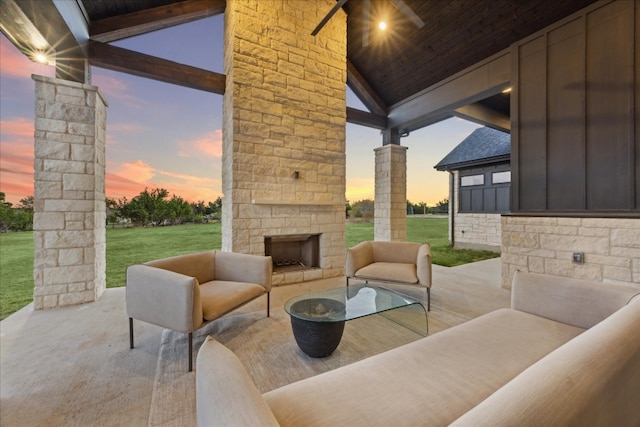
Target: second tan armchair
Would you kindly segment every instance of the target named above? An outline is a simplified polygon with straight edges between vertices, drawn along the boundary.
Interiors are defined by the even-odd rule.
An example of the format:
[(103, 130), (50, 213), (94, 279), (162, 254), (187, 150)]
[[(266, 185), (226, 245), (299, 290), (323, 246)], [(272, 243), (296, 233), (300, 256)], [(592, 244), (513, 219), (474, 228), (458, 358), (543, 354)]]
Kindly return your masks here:
[(388, 282), (417, 285), (425, 287), (427, 292), (428, 308), (430, 311), (430, 290), (432, 283), (432, 259), (429, 243), (420, 243), (389, 241), (364, 241), (347, 250), (345, 271), (348, 287), (350, 278), (376, 282)]
[(189, 335), (189, 371), (192, 371), (193, 349), (193, 332), (210, 322), (232, 311), (262, 295), (267, 294), (267, 318), (269, 314), (269, 295), (271, 289), (272, 263), (271, 257), (216, 251), (207, 251), (167, 258), (130, 266), (127, 270), (126, 289), (126, 305), (129, 318), (130, 348), (134, 348), (133, 319), (140, 320)]

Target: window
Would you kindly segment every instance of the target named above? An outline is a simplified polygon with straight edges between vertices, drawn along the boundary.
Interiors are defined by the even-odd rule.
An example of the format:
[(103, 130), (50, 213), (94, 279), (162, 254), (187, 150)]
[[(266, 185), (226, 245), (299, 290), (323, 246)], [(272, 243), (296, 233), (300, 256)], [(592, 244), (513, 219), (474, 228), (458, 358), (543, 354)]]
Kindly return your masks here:
[(504, 171), (500, 172), (493, 172), (492, 175), (492, 184), (509, 183), (511, 182), (511, 172), (509, 171)]
[(478, 174), (476, 175), (462, 176), (460, 185), (463, 187), (471, 186), (484, 185), (484, 174)]

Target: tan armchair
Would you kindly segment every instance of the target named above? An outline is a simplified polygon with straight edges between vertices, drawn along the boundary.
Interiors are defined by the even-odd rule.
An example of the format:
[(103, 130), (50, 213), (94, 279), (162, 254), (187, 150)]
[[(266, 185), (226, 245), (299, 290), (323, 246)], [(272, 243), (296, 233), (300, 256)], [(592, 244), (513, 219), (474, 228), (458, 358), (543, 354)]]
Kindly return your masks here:
[(193, 349), (193, 332), (210, 322), (232, 311), (262, 295), (267, 294), (267, 317), (269, 317), (270, 294), (272, 274), (272, 257), (217, 251), (207, 251), (157, 260), (128, 267), (126, 283), (126, 305), (129, 318), (130, 348), (134, 348), (133, 318), (176, 331), (189, 334), (189, 371), (192, 371)]
[(428, 310), (430, 310), (430, 290), (432, 283), (432, 259), (429, 243), (420, 243), (388, 241), (365, 241), (347, 250), (345, 271), (348, 287), (350, 278), (363, 280), (368, 283), (369, 281), (408, 284), (413, 284), (425, 287), (427, 292)]

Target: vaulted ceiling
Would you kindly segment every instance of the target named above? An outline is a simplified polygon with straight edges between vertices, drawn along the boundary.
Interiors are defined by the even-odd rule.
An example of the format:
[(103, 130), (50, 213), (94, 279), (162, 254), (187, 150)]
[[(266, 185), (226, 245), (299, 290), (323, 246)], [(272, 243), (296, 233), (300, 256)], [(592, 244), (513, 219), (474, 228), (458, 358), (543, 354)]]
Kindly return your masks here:
[[(597, 1), (595, 0), (338, 0), (347, 15), (348, 84), (378, 120), (354, 120), (384, 129), (386, 116), (390, 107), (471, 66), (507, 48), (513, 43)], [(224, 76), (110, 46), (107, 42), (225, 12), (226, 0), (74, 0), (88, 25), (90, 62), (94, 65), (218, 93), (224, 93)], [(51, 17), (54, 0), (2, 0), (2, 32), (19, 31), (19, 27), (12, 24), (10, 6), (17, 5), (39, 30), (54, 29), (62, 22)], [(483, 106), (508, 117), (509, 95), (500, 94), (479, 102)], [(424, 24), (420, 29), (402, 8), (407, 6)], [(376, 29), (376, 22), (382, 16), (388, 24), (388, 30), (382, 33)]]

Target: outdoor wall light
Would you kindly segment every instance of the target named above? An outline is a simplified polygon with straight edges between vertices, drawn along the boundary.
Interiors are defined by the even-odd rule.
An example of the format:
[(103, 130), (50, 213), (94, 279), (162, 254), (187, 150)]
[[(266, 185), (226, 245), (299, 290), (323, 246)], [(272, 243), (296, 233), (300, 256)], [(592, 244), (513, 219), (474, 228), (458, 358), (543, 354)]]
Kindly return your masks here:
[(384, 21), (380, 21), (378, 25), (378, 28), (383, 31), (386, 30), (387, 26), (387, 23)]
[(298, 179), (299, 177), (299, 171), (295, 170), (293, 175), (294, 179)]

